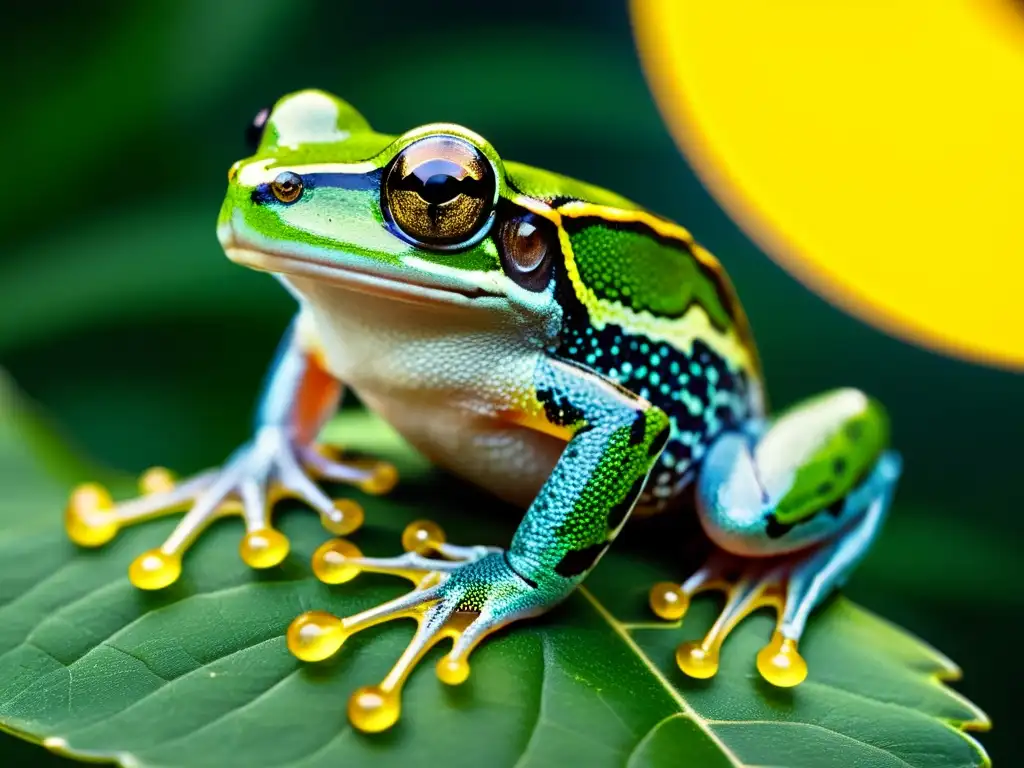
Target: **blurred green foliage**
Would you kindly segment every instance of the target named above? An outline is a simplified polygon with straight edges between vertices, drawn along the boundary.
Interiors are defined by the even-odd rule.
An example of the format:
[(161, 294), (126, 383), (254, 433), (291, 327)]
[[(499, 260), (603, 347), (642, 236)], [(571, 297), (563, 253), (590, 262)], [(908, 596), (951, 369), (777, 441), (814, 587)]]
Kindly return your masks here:
[(983, 740), (998, 761), (1014, 744), (1015, 695), (1006, 681), (1018, 665), (1005, 619), (1024, 603), (1015, 543), (1021, 540), (1020, 440), (1024, 434), (1024, 387), (1020, 376), (953, 361), (894, 340), (853, 320), (816, 297), (767, 259), (723, 213), (685, 164), (661, 123), (637, 63), (623, 1), (560, 3), (550, 0), (357, 3), (337, 0), (101, 0), (92, 3), (24, 4), (3, 23), (4, 118), (0, 125), (7, 185), (0, 211), (0, 362), (91, 456), (130, 471), (158, 462), (186, 471), (217, 462), (243, 437), (264, 367), (293, 307), (273, 280), (229, 265), (218, 249), (213, 227), (230, 163), (244, 154), (243, 130), (257, 110), (287, 91), (315, 85), (350, 100), (382, 131), (397, 132), (434, 119), (461, 122), (488, 137), (503, 155), (604, 185), (680, 222), (725, 263), (743, 299), (761, 347), (773, 402), (780, 405), (842, 383), (862, 387), (886, 403), (907, 465), (893, 520), (847, 590), (854, 599), (930, 640), (966, 669), (960, 689), (990, 713), (997, 729)]

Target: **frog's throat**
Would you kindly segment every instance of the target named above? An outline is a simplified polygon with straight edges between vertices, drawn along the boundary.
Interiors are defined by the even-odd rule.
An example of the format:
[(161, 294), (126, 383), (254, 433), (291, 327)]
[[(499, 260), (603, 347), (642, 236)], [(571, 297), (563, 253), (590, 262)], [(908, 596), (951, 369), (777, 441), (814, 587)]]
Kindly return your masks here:
[(481, 304), (484, 299), (505, 300), (501, 294), (489, 292), (475, 285), (459, 285), (449, 282), (430, 285), (424, 279), (414, 280), (404, 274), (365, 271), (351, 265), (328, 264), (302, 257), (229, 244), (224, 247), (225, 253), (232, 262), (257, 270), (288, 276), (304, 277), (364, 293), (372, 294), (410, 303), (473, 306)]

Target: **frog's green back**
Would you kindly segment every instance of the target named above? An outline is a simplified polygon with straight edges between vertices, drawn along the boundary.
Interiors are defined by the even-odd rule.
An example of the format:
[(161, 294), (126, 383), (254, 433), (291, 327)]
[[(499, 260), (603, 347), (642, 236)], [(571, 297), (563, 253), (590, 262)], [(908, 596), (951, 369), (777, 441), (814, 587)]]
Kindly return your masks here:
[(688, 231), (650, 213), (627, 198), (588, 183), (518, 163), (505, 162), (509, 190), (543, 201), (560, 212), (570, 280), (578, 281), (576, 293), (588, 308), (600, 310), (594, 301), (633, 314), (642, 313), (668, 320), (681, 320), (694, 305), (701, 307), (714, 327), (725, 333), (734, 328), (752, 352), (753, 343), (734, 289), (717, 260), (694, 242)]
[(600, 205), (630, 210), (642, 210), (639, 206), (626, 198), (596, 186), (559, 174), (515, 162), (505, 161), (506, 180), (513, 190), (555, 206), (561, 201), (570, 200), (585, 201)]

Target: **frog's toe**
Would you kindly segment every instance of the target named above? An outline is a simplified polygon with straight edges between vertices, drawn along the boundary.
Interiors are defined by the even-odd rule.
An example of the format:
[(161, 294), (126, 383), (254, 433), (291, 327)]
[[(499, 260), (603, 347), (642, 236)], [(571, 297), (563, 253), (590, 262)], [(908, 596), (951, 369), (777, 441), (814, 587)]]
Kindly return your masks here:
[[(301, 501), (307, 504), (319, 513), (324, 528), (335, 535), (348, 535), (359, 529), (364, 522), (365, 516), (363, 509), (357, 502), (349, 499), (332, 499), (307, 475), (307, 470), (316, 472), (315, 468), (304, 462), (305, 467), (291, 457), (282, 457), (276, 475), (274, 490), (278, 498), (287, 496)], [(251, 505), (255, 511), (261, 505), (255, 504)]]
[(391, 558), (365, 558), (352, 544), (344, 540), (329, 541), (314, 554), (313, 567), (320, 579), (331, 584), (346, 582), (362, 571), (393, 574), (411, 580), (415, 587), (404, 596), (343, 619), (321, 611), (306, 612), (293, 621), (287, 633), (288, 647), (295, 656), (305, 661), (319, 661), (336, 654), (350, 635), (389, 620), (411, 618), (417, 622), (416, 633), (392, 669), (379, 684), (359, 688), (349, 699), (348, 716), (354, 727), (366, 732), (379, 732), (391, 727), (400, 718), (402, 686), (415, 666), (433, 646), (450, 637), (453, 641), (450, 652), (439, 660), (435, 670), (440, 681), (450, 685), (462, 684), (470, 675), (468, 658), (473, 649), (490, 634), (520, 618), (541, 612), (547, 604), (538, 598), (537, 590), (510, 570), (501, 549), (486, 547), (463, 547), (447, 544), (439, 527), (424, 520), (409, 525), (403, 535), (406, 554)]
[(680, 643), (675, 654), (678, 667), (688, 676), (701, 679), (713, 677), (718, 671), (721, 648), (728, 635), (746, 616), (763, 607), (771, 607), (777, 611), (777, 628), (768, 644), (757, 654), (756, 665), (763, 678), (775, 686), (792, 687), (804, 681), (808, 671), (806, 663), (798, 651), (801, 627), (797, 630), (786, 623), (787, 602), (793, 598), (788, 582), (792, 569), (786, 560), (743, 564), (740, 559), (718, 554), (682, 584), (663, 582), (652, 586), (649, 597), (652, 610), (661, 618), (678, 621), (684, 617), (692, 597), (700, 592), (716, 590), (725, 593), (725, 604), (717, 618), (701, 641)]
[(301, 458), (307, 469), (320, 479), (350, 484), (371, 495), (382, 495), (392, 491), (398, 480), (398, 472), (392, 463), (370, 459), (344, 459), (338, 450), (329, 446), (319, 445), (302, 449)]
[(86, 483), (78, 486), (71, 492), (65, 513), (65, 529), (70, 539), (76, 544), (86, 547), (98, 547), (108, 542), (124, 527), (148, 519), (181, 511), (187, 508), (197, 495), (213, 484), (216, 472), (206, 472), (179, 484), (168, 470), (155, 466), (143, 473), (138, 482), (140, 494), (137, 498), (116, 504), (107, 489), (97, 483)]
[(360, 613), (342, 618), (323, 612), (313, 611), (302, 614), (293, 621), (287, 632), (288, 647), (297, 658), (311, 662), (324, 660), (337, 653), (347, 638), (363, 629), (392, 620), (410, 618), (417, 622), (417, 630), (412, 640), (391, 670), (379, 684), (361, 687), (351, 695), (348, 709), (349, 719), (356, 728), (368, 732), (379, 732), (392, 726), (400, 716), (402, 686), (415, 665), (432, 646), (449, 636), (456, 636), (460, 629), (460, 623), (450, 606), (442, 601), (441, 585), (435, 584), (425, 589), (416, 589), (401, 597)]

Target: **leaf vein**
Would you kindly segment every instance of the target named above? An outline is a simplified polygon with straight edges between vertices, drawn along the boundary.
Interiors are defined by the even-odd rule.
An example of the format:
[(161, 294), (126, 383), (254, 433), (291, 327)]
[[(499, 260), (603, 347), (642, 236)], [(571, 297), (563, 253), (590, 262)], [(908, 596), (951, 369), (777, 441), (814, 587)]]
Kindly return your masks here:
[(675, 712), (665, 717), (648, 730), (648, 731), (636, 744), (629, 754), (626, 764), (627, 768), (631, 768), (638, 753), (662, 726), (668, 722), (678, 718), (689, 719), (688, 714), (681, 712)]
[(627, 646), (648, 669), (654, 677), (679, 707), (681, 711), (691, 718), (716, 744), (721, 750), (724, 756), (737, 768), (743, 768), (743, 763), (739, 759), (707, 724), (705, 720), (691, 706), (679, 692), (665, 677), (661, 670), (657, 668), (618, 621), (608, 611), (585, 587), (579, 587), (579, 591), (592, 605), (599, 614), (613, 629), (620, 637)]
[(275, 690), (286, 683), (298, 674), (299, 668), (292, 670), (286, 675), (276, 681), (253, 698), (240, 706), (234, 707), (221, 713), (197, 729), (170, 740), (158, 743), (155, 748), (162, 749), (186, 739), (191, 739), (215, 726), (221, 722), (237, 715), (255, 706)]
[(910, 763), (884, 748), (854, 736), (840, 732), (826, 726), (815, 723), (787, 721), (755, 721), (720, 721), (720, 726), (737, 725), (760, 725), (800, 727), (821, 730), (841, 739), (852, 741), (894, 759), (900, 764), (909, 768), (916, 768)]
[[(103, 714), (104, 721), (122, 716), (142, 705), (150, 698), (159, 692), (168, 689), (175, 684), (201, 672), (207, 667), (215, 663), (220, 662), (247, 651), (278, 639), (276, 636), (252, 643), (212, 660), (196, 669), (192, 670), (177, 678), (172, 679), (162, 684), (133, 701), (123, 708)], [(94, 720), (59, 737), (67, 741), (75, 734), (89, 729), (95, 724)], [(60, 670), (54, 670), (42, 679), (51, 675), (61, 672), (71, 673), (71, 666), (62, 666)], [(14, 703), (35, 686), (30, 686), (21, 691), (17, 697), (9, 702), (8, 705)], [(120, 651), (124, 650), (114, 646), (110, 646)]]
[(547, 638), (542, 636), (541, 641), (542, 652), (541, 657), (541, 678), (540, 689), (537, 699), (536, 713), (530, 732), (530, 737), (513, 768), (523, 768), (524, 762), (531, 752), (541, 724), (544, 712), (544, 702), (548, 684), (549, 644)]

